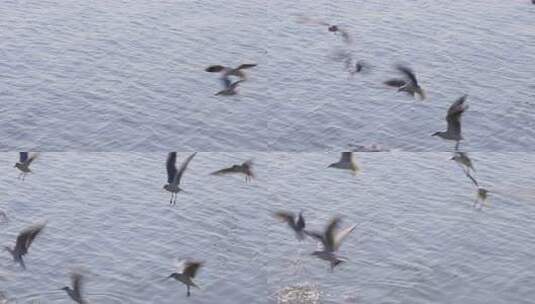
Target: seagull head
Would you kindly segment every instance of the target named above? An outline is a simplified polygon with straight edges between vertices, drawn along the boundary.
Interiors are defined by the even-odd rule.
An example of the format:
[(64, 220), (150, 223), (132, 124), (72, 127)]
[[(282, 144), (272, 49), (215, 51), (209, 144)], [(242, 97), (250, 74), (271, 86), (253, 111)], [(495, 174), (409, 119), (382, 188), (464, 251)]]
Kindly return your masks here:
[(169, 184), (165, 184), (163, 187), (164, 190), (168, 190), (169, 188)]
[(335, 25), (331, 25), (333, 26), (329, 26), (328, 30), (331, 32), (335, 32), (338, 31), (338, 27)]

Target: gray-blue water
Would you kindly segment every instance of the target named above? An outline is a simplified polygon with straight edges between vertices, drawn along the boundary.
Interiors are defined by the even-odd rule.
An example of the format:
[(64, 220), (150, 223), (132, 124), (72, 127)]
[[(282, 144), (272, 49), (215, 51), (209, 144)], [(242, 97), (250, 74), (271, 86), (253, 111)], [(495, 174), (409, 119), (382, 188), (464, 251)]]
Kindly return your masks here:
[[(338, 153), (198, 153), (183, 177), (183, 188), (189, 193), (180, 193), (176, 207), (169, 207), (169, 194), (161, 189), (165, 181), (165, 153), (42, 153), (33, 165), (34, 173), (24, 181), (17, 180), (18, 172), (12, 166), (17, 157), (16, 153), (0, 153), (0, 209), (6, 213), (10, 221), (0, 225), (0, 245), (12, 245), (19, 231), (33, 223), (48, 220), (46, 229), (34, 242), (26, 258), (27, 270), (22, 271), (5, 251), (0, 254), (0, 291), (15, 303), (72, 303), (60, 289), (68, 283), (71, 269), (84, 268), (88, 280), (84, 291), (90, 303), (425, 303), (532, 303), (535, 296), (533, 284), (535, 269), (533, 235), (535, 231), (533, 174), (535, 169), (535, 155), (526, 153), (472, 153), (478, 181), (491, 192), (487, 205), (480, 210), (472, 207), (476, 190), (447, 153), (360, 153), (355, 156), (361, 171), (355, 176), (346, 171), (325, 168), (339, 157)], [(303, 211), (310, 230), (321, 230), (334, 215), (343, 216), (343, 225), (359, 224), (339, 250), (349, 260), (330, 273), (327, 263), (309, 255), (318, 245), (310, 239), (299, 243), (289, 228), (272, 217), (271, 213), (278, 210)], [(184, 285), (163, 279), (174, 270), (174, 260), (183, 257), (195, 258), (206, 262), (195, 279), (202, 289), (194, 289), (191, 298), (186, 298)], [(211, 172), (254, 157), (257, 178), (247, 185), (240, 176), (210, 176)], [(179, 153), (179, 160), (184, 159), (189, 153)]]
[[(468, 94), (470, 108), (463, 117), (464, 149), (475, 151), (531, 151), (535, 146), (535, 82), (535, 7), (528, 0), (388, 1), (325, 1), (159, 0), (155, 1), (4, 0), (0, 8), (0, 148), (5, 151), (16, 149), (110, 151), (122, 150), (151, 151), (175, 149), (210, 151), (316, 151), (344, 149), (350, 144), (379, 144), (390, 149), (417, 151), (450, 150), (453, 145), (429, 135), (446, 127), (444, 117), (448, 106), (461, 95)], [(251, 62), (259, 64), (249, 71), (249, 81), (242, 84), (240, 94), (232, 97), (213, 96), (221, 87), (218, 76), (202, 71), (210, 64), (234, 65)], [(383, 86), (382, 81), (397, 75), (392, 66), (400, 61), (413, 67), (428, 95), (427, 101), (419, 102)], [(373, 66), (370, 72), (350, 78), (333, 56), (339, 51), (350, 51)], [(301, 24), (296, 21), (300, 15), (344, 26), (356, 42), (349, 47), (323, 26)]]

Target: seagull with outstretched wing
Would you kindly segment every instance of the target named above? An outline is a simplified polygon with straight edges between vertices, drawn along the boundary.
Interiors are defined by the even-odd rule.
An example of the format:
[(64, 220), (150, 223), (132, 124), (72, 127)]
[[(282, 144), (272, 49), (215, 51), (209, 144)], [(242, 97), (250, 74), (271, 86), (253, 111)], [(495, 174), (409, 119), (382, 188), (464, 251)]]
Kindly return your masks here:
[(39, 154), (37, 153), (32, 154), (31, 156), (29, 152), (19, 152), (19, 161), (13, 166), (21, 171), (21, 172), (18, 178), (24, 180), (26, 175), (32, 172), (30, 168), (30, 166), (34, 160), (38, 157)]
[(396, 68), (404, 77), (403, 79), (397, 78), (389, 80), (385, 82), (386, 85), (398, 88), (398, 92), (405, 92), (414, 97), (417, 93), (422, 101), (426, 98), (425, 92), (421, 86), (419, 85), (418, 81), (414, 72), (411, 68), (401, 65), (397, 65)]
[(175, 272), (169, 275), (168, 279), (173, 278), (178, 281), (186, 285), (187, 289), (187, 296), (190, 297), (190, 287), (200, 288), (192, 281), (199, 269), (203, 264), (202, 262), (192, 261), (183, 261), (183, 268), (182, 272)]
[(176, 168), (176, 164), (177, 152), (169, 152), (166, 163), (168, 182), (163, 188), (171, 193), (170, 205), (176, 204), (176, 194), (184, 190), (180, 188), (180, 182), (183, 175), (188, 166), (188, 165), (196, 154), (196, 152), (190, 155), (181, 165), (179, 169)]
[(447, 131), (442, 131), (436, 132), (431, 136), (438, 136), (441, 138), (448, 140), (456, 141), (455, 150), (458, 150), (460, 141), (463, 140), (461, 129), (461, 117), (464, 112), (468, 109), (468, 105), (464, 105), (467, 98), (466, 94), (455, 101), (449, 108), (446, 116), (447, 126)]
[(24, 230), (18, 235), (15, 246), (13, 249), (9, 247), (5, 246), (5, 250), (7, 250), (13, 257), (14, 261), (20, 264), (24, 270), (26, 269), (25, 262), (24, 264), (23, 256), (27, 254), (30, 247), (32, 243), (35, 239), (42, 231), (46, 224), (45, 222), (44, 224), (40, 224), (32, 226)]

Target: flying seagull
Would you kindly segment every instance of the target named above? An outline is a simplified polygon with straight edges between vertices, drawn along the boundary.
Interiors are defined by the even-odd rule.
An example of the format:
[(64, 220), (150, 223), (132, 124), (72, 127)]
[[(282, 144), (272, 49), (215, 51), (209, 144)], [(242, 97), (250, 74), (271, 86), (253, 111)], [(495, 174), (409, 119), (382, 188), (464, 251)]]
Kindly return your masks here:
[(189, 163), (193, 158), (196, 154), (196, 152), (192, 154), (183, 162), (177, 171), (176, 164), (177, 152), (170, 152), (167, 159), (166, 164), (168, 180), (168, 184), (165, 184), (163, 188), (171, 193), (170, 205), (176, 204), (176, 196), (178, 192), (183, 191), (179, 186), (183, 174), (187, 167)]
[(291, 212), (279, 211), (274, 214), (275, 216), (276, 217), (282, 221), (286, 222), (290, 228), (294, 231), (298, 240), (303, 240), (305, 236), (305, 230), (304, 232), (305, 224), (305, 220), (301, 211), (298, 216)]
[(77, 273), (73, 273), (71, 276), (72, 286), (73, 286), (71, 290), (71, 288), (66, 286), (66, 287), (61, 288), (61, 290), (65, 290), (66, 292), (72, 300), (79, 304), (88, 304), (82, 296), (82, 292), (81, 291), (82, 289), (83, 277), (81, 274)]
[(343, 152), (342, 151), (340, 160), (338, 162), (330, 164), (328, 167), (331, 168), (335, 168), (351, 170), (354, 174), (359, 170), (358, 166), (355, 163), (353, 159), (353, 153), (351, 152)]
[(218, 95), (229, 96), (235, 95), (238, 93), (237, 89), (239, 84), (245, 80), (239, 80), (232, 83), (231, 82), (229, 78), (224, 78), (223, 80), (225, 87), (224, 89), (220, 91), (215, 94), (217, 97)]
[(253, 162), (252, 160), (248, 160), (246, 161), (240, 165), (236, 164), (230, 167), (219, 170), (212, 173), (210, 174), (215, 175), (221, 175), (237, 173), (246, 175), (245, 176), (245, 181), (247, 182), (253, 179), (255, 176), (252, 170)]
[(461, 117), (464, 112), (468, 109), (468, 105), (464, 104), (467, 98), (467, 95), (464, 95), (457, 100), (452, 104), (448, 110), (446, 118), (447, 124), (447, 130), (443, 132), (436, 132), (431, 136), (438, 136), (444, 139), (456, 141), (455, 150), (458, 150), (460, 141), (463, 140), (461, 129)]
[(30, 157), (29, 152), (19, 152), (19, 161), (13, 166), (16, 168), (20, 170), (21, 172), (18, 178), (24, 180), (26, 175), (31, 172), (30, 167), (31, 163), (38, 157), (38, 153), (34, 153)]
[(450, 159), (455, 161), (463, 170), (463, 171), (467, 177), (471, 179), (471, 180), (475, 185), (477, 188), (479, 185), (477, 181), (473, 176), (470, 171), (471, 169), (475, 174), (475, 170), (471, 160), (465, 152), (455, 152), (454, 156)]
[(331, 271), (333, 271), (335, 267), (341, 263), (345, 262), (345, 259), (337, 255), (337, 252), (341, 245), (344, 239), (355, 229), (357, 225), (353, 225), (348, 227), (344, 229), (339, 230), (338, 228), (340, 220), (339, 218), (333, 218), (329, 223), (327, 227), (323, 233), (317, 232), (305, 231), (306, 234), (316, 239), (321, 242), (322, 246), (322, 250), (314, 252), (311, 254), (319, 258), (330, 262)]
[(339, 34), (342, 36), (343, 40), (346, 44), (350, 44), (353, 42), (347, 30), (337, 25), (330, 24), (326, 22), (313, 19), (308, 17), (302, 16), (300, 16), (298, 20), (299, 23), (308, 24), (321, 25), (326, 27), (328, 31), (333, 33), (335, 34)]
[(46, 222), (45, 224), (41, 224), (32, 226), (24, 230), (19, 234), (17, 238), (15, 247), (12, 249), (6, 246), (5, 248), (13, 257), (15, 262), (17, 262), (21, 265), (23, 269), (26, 269), (24, 261), (23, 256), (27, 254), (30, 246), (34, 240), (39, 234), (45, 226)]
[(199, 288), (193, 281), (193, 279), (195, 276), (198, 270), (203, 264), (202, 262), (186, 261), (184, 263), (183, 270), (181, 273), (175, 272), (171, 274), (168, 278), (168, 279), (173, 278), (178, 281), (186, 285), (187, 289), (187, 295), (189, 298), (190, 294), (190, 287), (194, 287)]
[(398, 88), (398, 92), (405, 92), (409, 94), (414, 97), (416, 93), (419, 95), (421, 100), (425, 100), (426, 97), (425, 92), (419, 84), (415, 75), (415, 74), (411, 68), (401, 65), (397, 65), (396, 67), (398, 71), (402, 73), (405, 76), (403, 80), (398, 78), (394, 79), (391, 79), (385, 82), (386, 85)]

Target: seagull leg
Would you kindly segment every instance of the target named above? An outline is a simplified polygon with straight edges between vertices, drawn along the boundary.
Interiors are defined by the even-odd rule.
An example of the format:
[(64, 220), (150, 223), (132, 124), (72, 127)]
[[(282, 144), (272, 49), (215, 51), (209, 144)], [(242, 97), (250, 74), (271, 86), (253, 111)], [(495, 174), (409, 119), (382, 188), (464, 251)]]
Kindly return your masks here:
[(455, 151), (459, 151), (460, 141), (457, 141), (455, 147)]
[(187, 286), (187, 297), (191, 296), (190, 295), (190, 286), (189, 285), (185, 285)]

